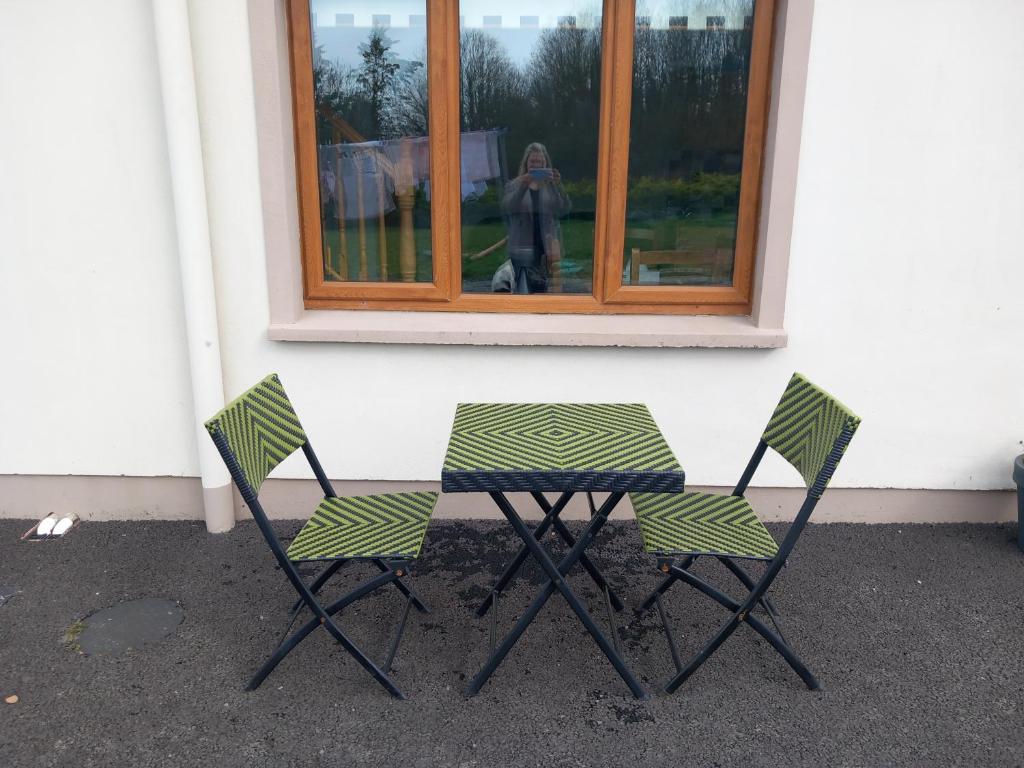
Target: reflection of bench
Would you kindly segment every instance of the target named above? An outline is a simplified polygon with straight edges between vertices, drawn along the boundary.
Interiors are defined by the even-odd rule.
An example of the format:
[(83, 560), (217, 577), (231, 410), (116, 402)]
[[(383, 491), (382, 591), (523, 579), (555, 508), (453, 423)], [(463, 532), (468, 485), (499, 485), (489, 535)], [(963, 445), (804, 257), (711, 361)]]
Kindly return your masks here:
[(711, 283), (720, 284), (727, 284), (730, 278), (732, 250), (727, 248), (663, 250), (642, 251), (634, 247), (631, 252), (630, 285), (639, 285), (640, 266), (665, 265), (686, 267), (705, 274)]

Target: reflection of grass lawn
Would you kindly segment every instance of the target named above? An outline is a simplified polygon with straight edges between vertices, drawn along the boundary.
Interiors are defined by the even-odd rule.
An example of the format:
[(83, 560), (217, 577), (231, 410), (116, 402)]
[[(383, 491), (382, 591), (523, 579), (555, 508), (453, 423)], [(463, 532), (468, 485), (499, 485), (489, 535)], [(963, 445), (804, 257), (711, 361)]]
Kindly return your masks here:
[[(678, 247), (697, 248), (732, 247), (735, 230), (735, 215), (711, 215), (680, 218), (664, 218), (627, 226), (625, 249), (627, 254), (635, 247), (645, 250), (670, 250)], [(505, 246), (479, 259), (471, 260), (471, 256), (486, 249), (505, 237), (506, 230), (502, 221), (462, 227), (463, 274), (466, 279), (477, 280), (488, 279), (508, 256)], [(592, 278), (594, 225), (592, 221), (570, 219), (562, 222), (565, 274), (588, 281)]]
[[(332, 269), (341, 274), (344, 279), (358, 280), (361, 256), (359, 235), (357, 222), (346, 222), (345, 235), (345, 249), (347, 253), (347, 271), (342, 271), (341, 242), (338, 229), (325, 223), (324, 236), (326, 244), (330, 249), (330, 262)], [(397, 220), (392, 223), (390, 215), (386, 220), (384, 238), (389, 282), (401, 280), (400, 263), (400, 228)], [(430, 255), (432, 248), (430, 229), (416, 226), (414, 233), (416, 260), (416, 281), (429, 282), (433, 275)], [(365, 222), (365, 249), (368, 279), (372, 281), (380, 281), (379, 221), (375, 219)]]
[(733, 246), (736, 222), (734, 214), (712, 214), (710, 215), (693, 215), (686, 217), (669, 217), (643, 222), (632, 222), (628, 224), (625, 244), (627, 254), (634, 247), (644, 250), (670, 250), (678, 248), (707, 249)]
[[(697, 248), (732, 247), (735, 231), (735, 216), (727, 213), (707, 216), (670, 217), (628, 223), (625, 250), (627, 255), (634, 246), (643, 250), (670, 250), (678, 247)], [(508, 258), (507, 249), (504, 245), (482, 258), (474, 259), (470, 257), (492, 246), (506, 236), (507, 230), (502, 219), (465, 225), (462, 230), (463, 274), (466, 281), (488, 281), (501, 264)], [(564, 251), (563, 256), (564, 274), (584, 283), (592, 280), (594, 250), (593, 245), (594, 221), (568, 218), (561, 223)], [(418, 227), (415, 231), (415, 244), (417, 256), (417, 281), (428, 281), (432, 278), (430, 230)], [(398, 224), (388, 220), (385, 233), (389, 280), (400, 280), (399, 258), (400, 234)], [(379, 280), (378, 222), (367, 222), (365, 246), (369, 280)], [(349, 222), (346, 228), (348, 279), (358, 280), (360, 257), (358, 230), (355, 222)], [(334, 270), (340, 270), (340, 243), (338, 229), (327, 227), (325, 237), (331, 249), (331, 262)]]

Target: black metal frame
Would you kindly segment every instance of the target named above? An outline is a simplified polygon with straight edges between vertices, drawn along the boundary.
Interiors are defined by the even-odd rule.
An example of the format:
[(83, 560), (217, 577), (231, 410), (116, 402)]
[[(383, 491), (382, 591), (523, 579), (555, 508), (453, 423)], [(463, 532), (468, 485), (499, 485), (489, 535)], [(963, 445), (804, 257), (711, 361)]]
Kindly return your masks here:
[[(502, 590), (528, 557), (533, 557), (541, 566), (548, 577), (548, 581), (512, 629), (495, 649), (494, 642), (496, 635), (496, 610), (492, 611), (491, 637), (492, 651), (484, 665), (468, 684), (467, 695), (474, 695), (480, 690), (548, 600), (556, 591), (560, 592), (633, 694), (640, 699), (646, 699), (648, 695), (622, 658), (611, 608), (621, 610), (622, 602), (612, 593), (600, 570), (585, 556), (585, 551), (607, 521), (609, 515), (626, 493), (620, 491), (612, 493), (599, 508), (594, 505), (592, 495), (588, 492), (591, 520), (577, 540), (573, 537), (559, 517), (574, 494), (571, 490), (563, 492), (554, 505), (550, 504), (540, 491), (533, 491), (532, 495), (546, 515), (532, 532), (502, 492), (491, 490), (490, 495), (524, 543), (523, 548), (505, 569), (492, 591), (476, 611), (482, 617), (490, 608), (495, 607)], [(571, 588), (564, 577), (577, 562), (581, 563), (604, 594), (612, 631), (612, 642), (605, 636)], [(551, 526), (571, 549), (557, 565), (539, 541)]]
[[(258, 500), (257, 495), (248, 482), (223, 432), (215, 426), (211, 430), (211, 436), (245, 502), (280, 566), (299, 596), (291, 611), (290, 620), (276, 649), (248, 683), (245, 690), (254, 691), (279, 663), (303, 640), (321, 625), (343, 648), (393, 696), (400, 699), (406, 698), (388, 673), (404, 632), (410, 608), (414, 605), (420, 612), (429, 612), (428, 608), (402, 580), (408, 575), (411, 558), (385, 556), (379, 557), (324, 560), (328, 565), (307, 585), (302, 578), (293, 561), (289, 559)], [(332, 617), (352, 603), (389, 584), (393, 584), (406, 598), (403, 612), (385, 662), (379, 666), (341, 631)], [(330, 604), (322, 605), (316, 596), (325, 583), (344, 565), (352, 560), (370, 562), (380, 571), (378, 575)], [(334, 490), (308, 440), (301, 447), (326, 497), (336, 497)], [(290, 631), (303, 606), (308, 607), (314, 616), (289, 636)]]
[[(744, 558), (716, 556), (749, 590), (747, 597), (740, 601), (735, 600), (688, 570), (699, 555), (686, 555), (680, 565), (672, 558), (661, 558), (658, 565), (665, 578), (641, 605), (641, 611), (657, 605), (668, 639), (670, 650), (677, 672), (665, 686), (666, 693), (673, 693), (724, 643), (741, 624), (746, 623), (766, 640), (785, 660), (811, 690), (820, 690), (820, 683), (782, 636), (778, 613), (767, 597), (767, 591), (785, 564), (854, 433), (851, 428), (845, 427), (837, 438), (775, 557), (767, 561), (767, 567), (763, 575), (755, 581), (735, 560)], [(721, 605), (733, 614), (704, 647), (684, 665), (680, 662), (676, 645), (660, 597), (677, 581), (683, 581)], [(761, 439), (732, 494), (742, 498), (769, 445)], [(775, 627), (775, 632), (752, 612), (760, 604)]]

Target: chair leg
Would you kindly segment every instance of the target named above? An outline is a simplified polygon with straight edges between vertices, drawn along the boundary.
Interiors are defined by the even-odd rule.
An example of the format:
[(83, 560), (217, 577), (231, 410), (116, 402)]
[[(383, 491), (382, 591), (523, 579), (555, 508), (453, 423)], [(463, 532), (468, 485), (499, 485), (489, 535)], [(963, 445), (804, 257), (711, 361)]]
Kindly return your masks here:
[(274, 652), (255, 673), (246, 686), (245, 691), (255, 691), (279, 663), (307, 636), (319, 625), (319, 619), (312, 619), (278, 644)]
[[(401, 577), (397, 577), (394, 582), (397, 589), (408, 599), (410, 599), (419, 612), (424, 613), (430, 613), (430, 609), (420, 599), (411, 588), (406, 585)], [(373, 562), (377, 568), (383, 572), (387, 572), (389, 569), (388, 565), (379, 559), (374, 559)]]
[(810, 690), (821, 690), (821, 685), (817, 679), (779, 634), (774, 633), (756, 617), (748, 615), (747, 620), (751, 627), (769, 642), (801, 678)]
[[(316, 615), (278, 645), (274, 652), (254, 675), (247, 685), (245, 690), (252, 691), (259, 687), (265, 679), (282, 660), (303, 640), (314, 630), (321, 625), (321, 619)], [(328, 606), (322, 610), (329, 617), (334, 615), (348, 605), (365, 596), (395, 579), (395, 575), (390, 572), (377, 576)]]
[(350, 640), (341, 631), (336, 625), (332, 618), (328, 616), (324, 622), (324, 626), (328, 631), (348, 652), (358, 663), (376, 679), (378, 683), (388, 691), (394, 697), (402, 700), (406, 698), (402, 692), (392, 680), (367, 656)]
[(641, 604), (639, 610), (644, 611), (649, 610), (658, 600), (679, 578), (673, 574), (668, 574), (662, 581), (648, 596)]
[[(757, 617), (747, 612), (745, 620), (752, 628), (764, 637), (787, 662), (811, 690), (819, 690), (821, 686), (819, 682), (780, 635), (773, 632)], [(742, 604), (728, 596), (700, 578), (687, 571), (672, 567), (678, 578), (717, 602), (728, 610), (735, 612), (734, 619), (738, 620), (739, 612), (747, 610), (749, 599)], [(685, 678), (685, 677), (676, 684), (676, 688)]]
[(738, 615), (734, 615), (707, 644), (704, 648), (691, 658), (687, 665), (672, 678), (665, 687), (665, 691), (670, 694), (675, 692), (725, 641), (736, 629), (740, 623)]
[[(754, 581), (745, 570), (731, 559), (723, 557), (718, 557), (719, 561), (738, 578), (739, 581), (749, 590), (753, 591), (756, 585)], [(784, 635), (781, 626), (781, 620), (777, 611), (768, 596), (764, 595), (759, 601), (771, 620), (779, 636), (785, 641)]]
[[(314, 595), (318, 593), (327, 580), (345, 564), (349, 562), (348, 559), (334, 561), (318, 575), (314, 581), (310, 584), (309, 589)], [(399, 577), (394, 583), (397, 589), (407, 598), (411, 598), (415, 607), (422, 613), (430, 613), (430, 609), (422, 601)], [(382, 572), (387, 572), (389, 569), (382, 559), (373, 559), (373, 564)], [(301, 597), (293, 605), (291, 611), (296, 615), (303, 604)]]
[[(645, 611), (651, 608), (656, 602), (658, 598), (662, 595), (678, 580), (678, 576), (670, 572), (656, 588), (641, 604), (639, 610)], [(685, 571), (696, 560), (696, 556), (688, 556), (679, 567)]]
[(398, 627), (385, 663), (383, 665), (383, 670), (386, 674), (390, 672), (392, 663), (401, 641), (406, 625), (409, 613), (413, 603), (411, 595), (406, 601), (404, 608)]
[[(341, 568), (348, 560), (343, 559), (333, 561), (322, 571), (316, 577), (313, 582), (309, 585), (309, 589), (312, 594), (316, 595), (329, 578)], [(297, 614), (304, 602), (300, 597), (293, 605), (291, 611), (293, 615)]]
[[(329, 564), (326, 568), (317, 575), (313, 582), (309, 585), (309, 589), (312, 594), (316, 595), (329, 578), (341, 568), (349, 560), (335, 560)], [(291, 630), (297, 618), (304, 603), (303, 599), (300, 597), (293, 605), (290, 611), (289, 620), (279, 639), (278, 644), (282, 644)]]

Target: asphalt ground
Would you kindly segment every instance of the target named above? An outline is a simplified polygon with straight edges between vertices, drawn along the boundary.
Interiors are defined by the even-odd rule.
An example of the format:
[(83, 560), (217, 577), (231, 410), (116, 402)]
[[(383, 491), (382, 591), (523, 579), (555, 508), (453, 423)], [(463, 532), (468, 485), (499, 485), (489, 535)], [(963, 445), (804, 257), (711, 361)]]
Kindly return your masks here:
[[(0, 765), (7, 766), (525, 766), (875, 766), (1024, 765), (1024, 555), (1015, 548), (1016, 525), (810, 525), (772, 592), (788, 639), (825, 686), (811, 693), (762, 639), (744, 626), (672, 697), (658, 691), (674, 669), (656, 612), (639, 615), (633, 609), (656, 582), (653, 559), (643, 555), (634, 523), (610, 523), (590, 552), (629, 606), (618, 618), (627, 661), (654, 696), (643, 702), (634, 699), (559, 595), (553, 598), (479, 695), (468, 699), (462, 692), (487, 653), (489, 623), (472, 612), (519, 542), (503, 523), (434, 522), (411, 584), (433, 609), (429, 616), (413, 612), (393, 673), (410, 700), (393, 700), (322, 631), (316, 631), (252, 694), (242, 687), (276, 643), (294, 594), (251, 521), (224, 535), (208, 535), (200, 522), (83, 523), (60, 542), (18, 543), (28, 521), (0, 521), (0, 594), (15, 594), (0, 601), (0, 698), (17, 695), (17, 704), (0, 703)], [(141, 598), (167, 598), (180, 604), (184, 618), (169, 638), (118, 654), (82, 654), (73, 635), (94, 611)], [(396, 590), (382, 590), (341, 613), (340, 626), (377, 659), (384, 657), (403, 603)], [(665, 601), (685, 656), (694, 652), (727, 617), (719, 605), (678, 584)], [(500, 603), (500, 629), (507, 630), (541, 585), (539, 568), (530, 566)], [(601, 595), (579, 567), (569, 578), (599, 623), (606, 626)], [(375, 571), (352, 565), (337, 575), (325, 594), (343, 593)], [(695, 570), (738, 596), (737, 585), (719, 563), (702, 561)], [(281, 535), (293, 535), (296, 523), (280, 523)]]

